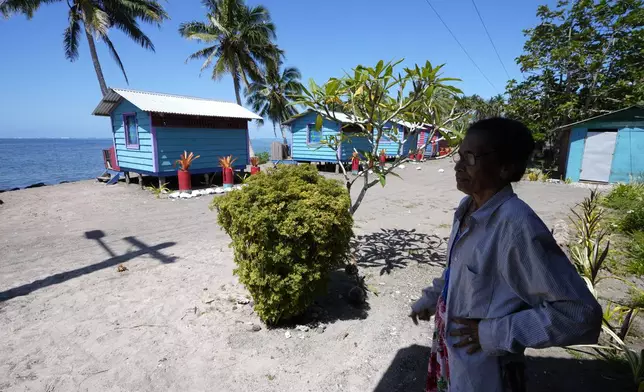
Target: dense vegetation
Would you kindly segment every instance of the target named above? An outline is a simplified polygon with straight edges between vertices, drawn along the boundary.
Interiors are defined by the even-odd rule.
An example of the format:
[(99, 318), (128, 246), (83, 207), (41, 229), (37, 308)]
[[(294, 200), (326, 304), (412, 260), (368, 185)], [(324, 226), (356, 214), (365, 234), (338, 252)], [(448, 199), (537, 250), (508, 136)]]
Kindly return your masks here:
[(231, 237), (236, 267), (235, 272), (240, 281), (250, 292), (255, 302), (255, 311), (265, 323), (274, 324), (300, 314), (310, 306), (316, 295), (324, 292), (330, 272), (346, 264), (352, 236), (353, 219), (349, 212), (350, 200), (342, 184), (319, 175), (313, 165), (282, 165), (277, 168), (249, 178), (244, 188), (213, 200), (211, 208), (218, 210), (218, 222)]

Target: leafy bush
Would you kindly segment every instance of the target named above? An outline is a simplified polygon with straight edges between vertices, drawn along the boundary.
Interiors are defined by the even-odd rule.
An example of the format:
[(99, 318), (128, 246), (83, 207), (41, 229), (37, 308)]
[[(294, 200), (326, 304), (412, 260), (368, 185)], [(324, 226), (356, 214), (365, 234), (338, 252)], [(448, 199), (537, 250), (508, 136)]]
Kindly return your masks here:
[(535, 169), (531, 170), (527, 173), (527, 179), (530, 181), (538, 181), (540, 177), (541, 173), (539, 170), (533, 170)]
[(270, 160), (270, 156), (268, 152), (261, 152), (255, 155), (259, 158), (259, 164), (264, 164), (269, 162)]
[(636, 231), (632, 236), (627, 246), (627, 250), (626, 254), (627, 258), (627, 268), (629, 273), (640, 276), (644, 274), (644, 231)]
[(603, 200), (603, 204), (607, 207), (623, 212), (634, 209), (636, 205), (644, 203), (644, 184), (640, 183), (632, 183), (630, 184), (617, 184)]
[(340, 182), (322, 177), (312, 165), (280, 165), (279, 167), (248, 179), (244, 188), (213, 200), (211, 207), (218, 210), (218, 222), (231, 237), (237, 267), (234, 272), (250, 292), (255, 302), (255, 311), (266, 324), (274, 324), (302, 313), (325, 288), (330, 272), (347, 263), (352, 235), (353, 218), (349, 212), (350, 200), (347, 191)]
[(619, 226), (622, 231), (626, 233), (631, 233), (639, 231), (644, 231), (644, 202), (639, 202), (630, 209), (625, 212), (620, 219)]

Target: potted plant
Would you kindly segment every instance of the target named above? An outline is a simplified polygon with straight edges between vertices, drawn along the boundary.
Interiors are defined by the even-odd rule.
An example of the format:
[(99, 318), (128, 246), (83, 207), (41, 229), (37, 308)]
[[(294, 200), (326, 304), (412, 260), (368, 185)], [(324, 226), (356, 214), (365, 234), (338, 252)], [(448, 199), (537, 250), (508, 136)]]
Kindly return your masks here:
[(220, 166), (222, 167), (223, 177), (223, 185), (224, 189), (233, 187), (234, 179), (233, 168), (232, 166), (236, 159), (230, 155), (219, 159)]
[(384, 170), (385, 166), (386, 158), (386, 150), (384, 149), (383, 148), (380, 152), (379, 158), (380, 166), (381, 170)]
[(178, 163), (179, 166), (178, 175), (179, 191), (187, 191), (191, 190), (191, 175), (189, 171), (190, 167), (194, 161), (200, 157), (199, 155), (195, 156), (193, 152), (188, 154), (187, 151), (184, 151), (179, 160), (175, 161), (175, 167)]
[(354, 175), (358, 175), (359, 169), (359, 162), (360, 164), (359, 153), (356, 151), (354, 151), (352, 155), (352, 161), (351, 159), (352, 164), (351, 168), (352, 170), (352, 174)]
[(250, 157), (251, 169), (251, 175), (254, 175), (260, 173), (259, 161), (259, 157), (254, 156), (256, 157)]
[(423, 160), (424, 156), (424, 151), (422, 148), (418, 150), (416, 156), (416, 160), (420, 162), (421, 161)]
[(415, 149), (411, 148), (410, 147), (409, 154), (409, 160), (411, 161), (415, 160)]

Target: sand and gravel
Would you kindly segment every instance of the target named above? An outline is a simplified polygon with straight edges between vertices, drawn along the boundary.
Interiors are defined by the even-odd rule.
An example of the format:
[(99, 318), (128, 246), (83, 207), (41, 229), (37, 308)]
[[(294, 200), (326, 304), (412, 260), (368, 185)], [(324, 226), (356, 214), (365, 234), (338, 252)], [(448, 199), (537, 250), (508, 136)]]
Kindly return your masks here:
[[(234, 266), (228, 236), (216, 225), (216, 213), (207, 209), (211, 196), (187, 200), (158, 199), (135, 185), (108, 186), (90, 181), (1, 193), (0, 215), (0, 391), (379, 391), (422, 391), (431, 333), (430, 323), (415, 327), (407, 317), (410, 304), (441, 270), (444, 254), (443, 238), (448, 234), (453, 211), (462, 196), (455, 188), (450, 162), (441, 161), (407, 165), (400, 173), (403, 179), (391, 178), (385, 188), (373, 187), (355, 217), (356, 257), (372, 291), (365, 308), (355, 308), (346, 302), (346, 290), (351, 287), (343, 271), (333, 275), (329, 291), (307, 315), (308, 327), (267, 329), (255, 316), (244, 289), (232, 274)], [(529, 350), (528, 371), (531, 391), (619, 391), (628, 385), (628, 374), (611, 373), (602, 362), (574, 358), (562, 349)], [(522, 183), (515, 188), (551, 228), (565, 218), (569, 208), (584, 197), (589, 190), (560, 184)]]

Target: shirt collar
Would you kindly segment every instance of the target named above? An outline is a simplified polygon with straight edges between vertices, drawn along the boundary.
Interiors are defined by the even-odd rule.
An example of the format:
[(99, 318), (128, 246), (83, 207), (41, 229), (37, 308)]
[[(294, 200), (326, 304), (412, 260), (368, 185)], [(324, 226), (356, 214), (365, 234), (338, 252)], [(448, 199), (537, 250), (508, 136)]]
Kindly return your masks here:
[[(470, 217), (474, 222), (482, 223), (487, 221), (500, 206), (512, 197), (516, 196), (511, 185), (507, 185), (486, 202), (485, 204), (473, 213)], [(465, 201), (461, 204), (457, 210), (456, 215), (459, 221), (462, 220), (472, 201), (472, 197), (468, 196)]]

